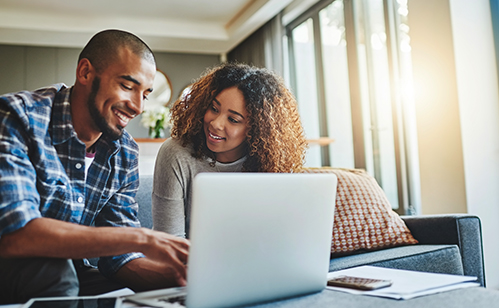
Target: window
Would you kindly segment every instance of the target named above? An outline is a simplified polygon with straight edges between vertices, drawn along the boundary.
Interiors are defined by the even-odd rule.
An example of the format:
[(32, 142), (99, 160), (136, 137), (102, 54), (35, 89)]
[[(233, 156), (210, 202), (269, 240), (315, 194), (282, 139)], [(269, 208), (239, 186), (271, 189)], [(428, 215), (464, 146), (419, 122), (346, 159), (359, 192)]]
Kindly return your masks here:
[(416, 190), (410, 188), (411, 176), (416, 176), (409, 162), (418, 160), (409, 158), (408, 153), (412, 155), (416, 140), (406, 112), (411, 108), (411, 84), (410, 40), (407, 23), (407, 0), (335, 0), (323, 1), (286, 26), (287, 45), (289, 50), (290, 83), (299, 103), (299, 109), (307, 138), (329, 137), (336, 141), (326, 146), (311, 146), (307, 154), (307, 166), (327, 166), (365, 169), (374, 176), (383, 188), (393, 207), (401, 213), (413, 213)]

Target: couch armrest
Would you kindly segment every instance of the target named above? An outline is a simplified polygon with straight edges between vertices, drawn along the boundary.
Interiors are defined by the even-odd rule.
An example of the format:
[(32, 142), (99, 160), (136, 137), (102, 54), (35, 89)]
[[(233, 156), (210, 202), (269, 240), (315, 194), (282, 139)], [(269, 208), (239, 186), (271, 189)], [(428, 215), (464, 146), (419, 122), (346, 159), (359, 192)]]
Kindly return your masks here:
[(401, 216), (414, 237), (418, 240), (420, 244), (454, 244), (458, 246), (460, 250), (464, 272), (465, 275), (474, 276), (478, 277), (478, 282), (485, 287), (485, 277), (481, 227), (481, 223), (479, 217), (467, 214), (446, 214), (442, 215), (406, 216)]

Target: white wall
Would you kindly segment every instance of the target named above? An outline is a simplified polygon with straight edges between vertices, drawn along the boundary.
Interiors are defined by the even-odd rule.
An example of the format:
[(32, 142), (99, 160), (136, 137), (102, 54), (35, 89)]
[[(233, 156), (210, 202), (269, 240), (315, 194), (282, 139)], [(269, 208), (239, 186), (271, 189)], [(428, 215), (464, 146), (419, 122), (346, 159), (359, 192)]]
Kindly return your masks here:
[(418, 142), (421, 189), (421, 204), (422, 214), (459, 213), (466, 213), (466, 194), (459, 105), (452, 30), (449, 0), (414, 0), (409, 2), (409, 34), (411, 39), (415, 111)]
[(420, 161), (422, 214), (454, 213), (465, 212), (479, 216), (482, 222), (486, 283), (488, 288), (499, 289), (499, 243), (496, 238), (499, 233), (499, 90), (489, 0), (414, 0), (409, 2), (409, 18), (413, 65), (414, 69), (416, 115)]
[(475, 0), (471, 2), (466, 0), (450, 0), (451, 15), (454, 43), (462, 139), (466, 188), (467, 208), (469, 213), (478, 215), (482, 221), (487, 287), (499, 289), (499, 242), (497, 238), (499, 231), (499, 104), (498, 81), (489, 0)]

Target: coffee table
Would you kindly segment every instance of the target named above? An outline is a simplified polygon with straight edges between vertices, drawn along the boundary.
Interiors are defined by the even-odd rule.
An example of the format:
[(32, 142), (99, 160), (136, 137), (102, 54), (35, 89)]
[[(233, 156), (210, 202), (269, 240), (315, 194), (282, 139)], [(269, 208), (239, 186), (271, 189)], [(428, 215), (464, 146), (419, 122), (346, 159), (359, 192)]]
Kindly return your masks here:
[[(300, 308), (323, 307), (358, 308), (433, 308), (450, 307), (454, 308), (493, 307), (499, 306), (499, 291), (488, 289), (481, 287), (475, 287), (471, 288), (461, 289), (405, 300), (398, 300), (375, 297), (370, 296), (356, 295), (330, 290), (324, 290), (318, 293), (258, 305), (248, 306), (254, 308)], [(17, 308), (22, 305), (0, 305), (0, 308)]]
[(451, 307), (455, 308), (488, 307), (495, 307), (499, 306), (499, 291), (488, 289), (481, 287), (473, 287), (471, 288), (461, 289), (419, 297), (407, 300), (398, 300), (376, 297), (360, 295), (354, 295), (342, 292), (330, 290), (324, 290), (318, 293), (279, 301), (270, 303), (250, 306), (256, 308), (292, 308), (325, 307), (358, 308), (432, 308)]

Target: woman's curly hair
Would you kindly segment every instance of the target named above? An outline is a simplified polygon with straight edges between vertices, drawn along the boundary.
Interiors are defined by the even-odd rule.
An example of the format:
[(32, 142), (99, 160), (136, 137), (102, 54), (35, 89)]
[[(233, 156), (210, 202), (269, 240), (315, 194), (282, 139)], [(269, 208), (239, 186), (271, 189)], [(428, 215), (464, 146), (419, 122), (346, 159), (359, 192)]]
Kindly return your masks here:
[(236, 63), (226, 63), (214, 68), (210, 69), (192, 85), (188, 94), (180, 97), (174, 104), (171, 111), (171, 117), (173, 122), (172, 137), (180, 140), (183, 146), (192, 143), (194, 150), (193, 156), (197, 158), (210, 157), (215, 161), (217, 155), (210, 151), (206, 145), (206, 139), (203, 127), (204, 115), (216, 96), (225, 89), (235, 87), (242, 92), (249, 117), (249, 129), (247, 135), (247, 159), (243, 165), (243, 171), (266, 172), (299, 172), (303, 166), (307, 146), (295, 98), (285, 86), (283, 81), (280, 77), (269, 70)]

